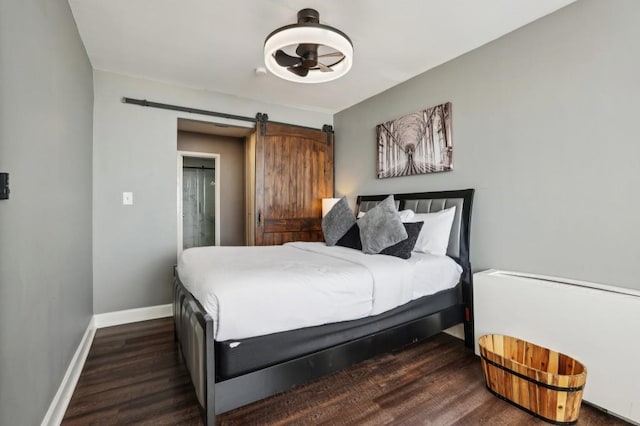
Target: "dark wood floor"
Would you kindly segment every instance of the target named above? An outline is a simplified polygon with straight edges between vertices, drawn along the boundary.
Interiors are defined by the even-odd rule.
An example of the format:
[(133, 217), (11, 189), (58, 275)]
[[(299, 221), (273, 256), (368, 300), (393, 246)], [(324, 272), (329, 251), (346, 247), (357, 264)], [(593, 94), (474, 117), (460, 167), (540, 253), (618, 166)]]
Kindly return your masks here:
[[(371, 425), (397, 424), (402, 425), (527, 425), (546, 424), (491, 395), (484, 387), (479, 360), (463, 346), (462, 342), (442, 333), (434, 338), (401, 351), (370, 360), (287, 393), (277, 395), (219, 416), (218, 423), (225, 425), (284, 424)], [(117, 425), (141, 424), (156, 425), (202, 425), (196, 399), (188, 373), (181, 363), (173, 339), (172, 319), (161, 319), (98, 330), (62, 425), (112, 424)], [(626, 423), (583, 404), (578, 425), (622, 425)]]

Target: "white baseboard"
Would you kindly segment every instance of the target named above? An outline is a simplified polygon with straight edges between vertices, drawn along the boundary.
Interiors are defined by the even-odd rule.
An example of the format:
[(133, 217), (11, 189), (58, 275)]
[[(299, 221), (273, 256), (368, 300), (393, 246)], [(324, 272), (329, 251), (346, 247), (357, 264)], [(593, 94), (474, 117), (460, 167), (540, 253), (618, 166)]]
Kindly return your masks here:
[(96, 328), (101, 328), (149, 320), (173, 316), (173, 305), (170, 304), (125, 310), (94, 315), (94, 323)]
[(70, 363), (59, 387), (40, 426), (56, 426), (60, 425), (72, 396), (86, 360), (95, 334), (94, 318), (92, 317), (80, 343)]
[(464, 340), (465, 338), (464, 332), (464, 328), (463, 324), (458, 324), (454, 326), (443, 331), (446, 333), (450, 335), (459, 339)]
[(72, 396), (90, 350), (96, 330), (100, 328), (172, 316), (173, 304), (161, 305), (106, 313), (94, 315), (91, 319), (80, 343), (70, 363), (59, 387), (40, 426), (56, 426), (60, 425)]

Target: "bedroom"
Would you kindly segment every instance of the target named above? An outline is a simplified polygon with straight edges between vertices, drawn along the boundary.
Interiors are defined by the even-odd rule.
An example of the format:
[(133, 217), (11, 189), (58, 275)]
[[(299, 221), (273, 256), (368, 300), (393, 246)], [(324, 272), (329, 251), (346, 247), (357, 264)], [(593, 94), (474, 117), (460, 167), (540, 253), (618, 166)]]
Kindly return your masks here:
[[(632, 189), (638, 181), (640, 149), (635, 142), (635, 117), (639, 109), (637, 27), (640, 5), (633, 0), (613, 2), (582, 0), (353, 106), (334, 113), (270, 104), (129, 77), (91, 67), (67, 2), (15, 2), (4, 0), (0, 14), (1, 74), (0, 172), (10, 172), (11, 199), (0, 201), (0, 424), (40, 424), (93, 315), (170, 303), (171, 287), (158, 289), (157, 282), (171, 282), (171, 268), (175, 261), (175, 194), (161, 189), (174, 186), (175, 152), (176, 115), (119, 103), (120, 96), (130, 96), (251, 116), (265, 110), (275, 120), (317, 127), (332, 123), (336, 130), (335, 195), (347, 195), (353, 203), (358, 194), (414, 192), (460, 188), (476, 188), (472, 234), (473, 271), (496, 268), (560, 276), (638, 290), (634, 264), (637, 259), (638, 218), (631, 213), (639, 208)], [(453, 105), (455, 171), (448, 173), (378, 180), (375, 176), (374, 126), (380, 122), (449, 100)], [(134, 208), (126, 211), (119, 203), (122, 191), (134, 192)]]

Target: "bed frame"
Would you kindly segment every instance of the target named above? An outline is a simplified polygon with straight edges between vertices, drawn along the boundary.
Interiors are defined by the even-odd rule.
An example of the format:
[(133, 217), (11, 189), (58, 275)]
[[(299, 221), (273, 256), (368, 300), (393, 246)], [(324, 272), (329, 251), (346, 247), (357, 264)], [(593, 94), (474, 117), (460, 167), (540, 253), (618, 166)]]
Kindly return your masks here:
[[(474, 347), (473, 324), (472, 277), (469, 256), (470, 223), (474, 189), (403, 194), (393, 194), (400, 210), (410, 208), (417, 212), (427, 212), (438, 211), (456, 204), (457, 209), (447, 254), (463, 267), (458, 303), (440, 311), (413, 321), (309, 354), (228, 379), (216, 378), (216, 358), (212, 318), (182, 284), (177, 273), (174, 282), (174, 312), (175, 336), (192, 379), (205, 422), (209, 426), (215, 425), (215, 415), (290, 389), (370, 358), (428, 338), (456, 324), (464, 323), (465, 344), (470, 350)], [(358, 211), (366, 211), (384, 199), (387, 195), (359, 196), (357, 200)]]

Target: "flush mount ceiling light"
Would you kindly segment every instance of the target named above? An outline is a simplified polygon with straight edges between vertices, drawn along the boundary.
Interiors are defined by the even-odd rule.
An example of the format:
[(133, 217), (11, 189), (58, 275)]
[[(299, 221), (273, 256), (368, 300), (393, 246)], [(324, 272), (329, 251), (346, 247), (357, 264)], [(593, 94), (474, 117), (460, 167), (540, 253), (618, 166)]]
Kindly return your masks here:
[(353, 48), (352, 43), (348, 36), (338, 29), (319, 23), (319, 14), (316, 10), (307, 8), (298, 12), (298, 22), (277, 29), (267, 36), (264, 46), (264, 54), (265, 64), (269, 71), (279, 77), (289, 81), (305, 83), (319, 83), (334, 80), (346, 74), (352, 66)]

